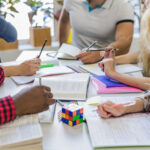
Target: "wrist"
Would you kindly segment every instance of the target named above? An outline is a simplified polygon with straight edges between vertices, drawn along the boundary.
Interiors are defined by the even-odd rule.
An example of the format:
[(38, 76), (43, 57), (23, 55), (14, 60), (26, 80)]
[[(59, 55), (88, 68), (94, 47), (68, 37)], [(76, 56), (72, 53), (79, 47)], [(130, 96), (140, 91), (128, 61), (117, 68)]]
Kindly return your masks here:
[(15, 107), (16, 116), (20, 116), (21, 114), (21, 112), (20, 107), (21, 107), (19, 103), (19, 101), (18, 101), (16, 96), (13, 96), (14, 103)]

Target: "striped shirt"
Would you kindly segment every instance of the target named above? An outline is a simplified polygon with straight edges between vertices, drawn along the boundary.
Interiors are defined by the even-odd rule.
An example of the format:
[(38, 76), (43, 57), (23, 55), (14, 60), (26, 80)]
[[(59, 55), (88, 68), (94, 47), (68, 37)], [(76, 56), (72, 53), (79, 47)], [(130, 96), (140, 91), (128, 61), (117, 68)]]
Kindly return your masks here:
[[(0, 124), (2, 124), (10, 121), (14, 119), (15, 119), (15, 106), (13, 100), (11, 96), (6, 96), (8, 97), (0, 98)], [(2, 68), (0, 66), (0, 85), (3, 83), (4, 79), (4, 72)]]

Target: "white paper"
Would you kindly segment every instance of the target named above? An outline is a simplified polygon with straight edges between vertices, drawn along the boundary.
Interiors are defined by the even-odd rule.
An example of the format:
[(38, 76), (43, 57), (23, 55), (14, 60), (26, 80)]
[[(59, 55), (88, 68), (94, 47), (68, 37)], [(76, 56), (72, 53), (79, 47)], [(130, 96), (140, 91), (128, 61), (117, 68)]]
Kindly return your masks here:
[[(112, 118), (106, 119), (100, 118), (96, 110), (98, 108), (95, 106), (91, 106), (86, 104), (84, 108), (84, 113), (86, 118), (92, 144), (94, 148), (110, 147), (125, 146), (150, 146), (150, 125), (149, 127), (150, 121), (150, 114), (144, 113), (138, 113), (130, 114), (120, 117), (116, 118)], [(116, 103), (126, 103), (127, 101), (131, 101), (135, 98), (133, 97), (112, 97), (104, 98), (100, 97), (100, 102), (103, 102), (109, 100), (113, 101)]]
[[(51, 89), (52, 94), (53, 92), (53, 96), (55, 99), (72, 100), (84, 100), (86, 99), (87, 85), (88, 87), (89, 78), (89, 74), (85, 73), (79, 73), (81, 74), (75, 73), (74, 74), (66, 75), (59, 76), (53, 77), (42, 78), (42, 85), (49, 86)], [(34, 85), (40, 84), (39, 83), (38, 78), (37, 80), (36, 78)]]
[(55, 67), (43, 68), (38, 71), (37, 72), (35, 75), (31, 76), (12, 76), (11, 78), (18, 84), (23, 84), (28, 83), (34, 81), (34, 80), (36, 77), (40, 77), (52, 75), (57, 75), (61, 74), (74, 73), (74, 71), (69, 68), (65, 66), (57, 66)]
[[(134, 65), (130, 64), (124, 64), (122, 65), (116, 65), (115, 67), (117, 72), (122, 73), (131, 73), (135, 72), (142, 71), (142, 69)], [(80, 67), (93, 74), (98, 75), (105, 75), (105, 74), (98, 65), (97, 62), (96, 64), (82, 65)]]
[(62, 45), (58, 50), (58, 52), (66, 54), (74, 57), (80, 53), (82, 51), (80, 49), (72, 45), (68, 44), (64, 44), (66, 43), (62, 44)]

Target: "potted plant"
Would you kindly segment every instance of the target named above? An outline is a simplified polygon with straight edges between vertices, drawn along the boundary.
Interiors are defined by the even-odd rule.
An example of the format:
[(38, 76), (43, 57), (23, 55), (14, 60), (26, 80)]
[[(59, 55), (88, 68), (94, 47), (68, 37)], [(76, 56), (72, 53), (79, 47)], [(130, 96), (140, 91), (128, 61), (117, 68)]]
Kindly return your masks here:
[[(15, 7), (15, 4), (19, 2), (21, 0), (0, 0), (0, 16), (2, 16), (5, 20), (9, 14), (10, 16), (15, 17), (15, 13), (19, 13), (18, 12)], [(18, 41), (13, 42), (9, 43), (2, 39), (0, 39), (0, 50), (15, 49), (19, 48), (18, 47)]]
[[(30, 7), (32, 11), (28, 13), (29, 19), (31, 26), (29, 30), (30, 30), (30, 42), (33, 46), (37, 47), (35, 46), (42, 46), (45, 40), (47, 40), (47, 41), (46, 45), (50, 45), (51, 43), (51, 36), (50, 27), (48, 27), (45, 25), (46, 19), (47, 17), (51, 17), (52, 10), (51, 6), (50, 8), (49, 5), (51, 3), (44, 3), (43, 1), (37, 0), (26, 0), (25, 3), (26, 5), (30, 6)], [(43, 18), (42, 16), (43, 24), (44, 25), (39, 24), (38, 19), (35, 17), (37, 17), (39, 12), (43, 12)], [(47, 13), (51, 12), (50, 14)]]

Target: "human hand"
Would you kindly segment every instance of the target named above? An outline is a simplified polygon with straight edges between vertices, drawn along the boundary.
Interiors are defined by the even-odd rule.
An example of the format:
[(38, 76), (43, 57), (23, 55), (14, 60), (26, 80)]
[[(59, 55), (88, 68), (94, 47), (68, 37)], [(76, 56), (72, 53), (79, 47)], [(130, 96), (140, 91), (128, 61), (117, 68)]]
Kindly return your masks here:
[(104, 55), (104, 60), (103, 60), (98, 64), (102, 71), (104, 71), (107, 76), (109, 76), (113, 73), (111, 72), (115, 72), (115, 51), (113, 50), (107, 50)]
[(109, 118), (113, 116), (114, 117), (118, 117), (124, 114), (125, 114), (125, 107), (123, 105), (117, 106), (119, 107), (114, 107), (116, 104), (110, 101), (108, 101), (99, 105), (98, 106), (98, 110), (97, 110), (100, 117), (105, 118), (105, 119)]
[(76, 58), (81, 60), (84, 64), (90, 64), (95, 63), (99, 61), (101, 61), (99, 60), (103, 57), (101, 56), (99, 51), (84, 51), (82, 52), (76, 56)]
[(26, 88), (20, 91), (19, 93), (14, 96), (13, 97), (14, 102), (16, 110), (16, 115), (19, 116), (23, 115), (36, 113), (44, 111), (49, 109), (49, 105), (51, 105), (55, 103), (55, 100), (51, 98), (53, 97), (53, 96), (50, 90), (50, 88), (43, 86), (37, 86), (30, 88)]
[(36, 72), (37, 71), (39, 70), (39, 67), (41, 63), (41, 60), (38, 58), (37, 58), (27, 61), (24, 62), (18, 66), (18, 71), (19, 73), (18, 74), (22, 76), (27, 76), (34, 75)]

